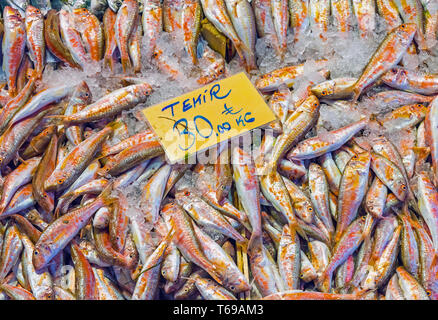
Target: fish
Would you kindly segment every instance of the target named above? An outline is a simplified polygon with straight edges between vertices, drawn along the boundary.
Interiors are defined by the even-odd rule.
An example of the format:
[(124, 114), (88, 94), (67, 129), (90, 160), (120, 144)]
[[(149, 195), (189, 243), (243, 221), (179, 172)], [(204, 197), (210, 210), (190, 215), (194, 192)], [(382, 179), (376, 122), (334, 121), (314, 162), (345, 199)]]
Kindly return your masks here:
[(354, 94), (353, 99), (356, 102), (363, 90), (370, 86), (374, 81), (398, 63), (410, 45), (417, 30), (416, 24), (406, 23), (394, 28), (385, 38), (371, 58), (357, 81), (353, 86), (353, 90)]
[(438, 93), (438, 77), (433, 74), (424, 74), (413, 71), (410, 71), (399, 67), (395, 67), (384, 74), (381, 79), (386, 84), (392, 87), (400, 90), (412, 92), (425, 95), (433, 95)]
[(352, 3), (353, 10), (356, 17), (360, 33), (362, 37), (365, 37), (372, 33), (376, 26), (376, 6), (375, 1), (369, 0), (361, 1), (357, 0), (353, 0)]
[(107, 8), (103, 17), (103, 33), (105, 42), (104, 61), (105, 65), (110, 67), (111, 71), (114, 71), (117, 61), (115, 57), (115, 53), (117, 46), (115, 35), (115, 31), (113, 27), (115, 25), (117, 16), (115, 12), (109, 8)]
[[(32, 250), (31, 260), (36, 270), (41, 270), (62, 250), (67, 246), (70, 241), (88, 222), (88, 221), (98, 209), (108, 203), (108, 193), (111, 192), (112, 187), (111, 183), (94, 201), (84, 206), (70, 211), (52, 222), (43, 232), (35, 245), (35, 249)], [(54, 237), (58, 240), (53, 241)]]
[(134, 0), (125, 0), (117, 12), (117, 15), (115, 23), (115, 36), (118, 48), (119, 48), (123, 70), (125, 72), (131, 71), (132, 67), (132, 62), (129, 55), (129, 39), (137, 23), (138, 23), (137, 18), (139, 10), (138, 2)]
[[(151, 59), (156, 47), (156, 42), (159, 36), (163, 29), (163, 9), (160, 1), (156, 0), (145, 0), (143, 4), (142, 20), (143, 36), (145, 40), (148, 44), (148, 51), (144, 50), (142, 51), (147, 59)], [(190, 5), (189, 8), (193, 8)]]
[(182, 28), (184, 36), (184, 40), (185, 48), (187, 52), (191, 58), (193, 64), (197, 64), (197, 48), (199, 36), (201, 28), (201, 11), (202, 11), (200, 2), (197, 0), (183, 0), (181, 19)]
[(58, 14), (59, 14), (59, 26), (61, 35), (66, 48), (67, 48), (76, 64), (83, 68), (90, 62), (90, 58), (87, 54), (84, 43), (82, 41), (81, 35), (75, 26), (74, 17), (72, 13), (65, 10), (61, 9)]
[(71, 53), (69, 48), (66, 46), (61, 38), (60, 25), (60, 19), (58, 13), (53, 9), (48, 12), (45, 20), (44, 21), (44, 35), (45, 43), (49, 52), (64, 63), (69, 66), (75, 68), (81, 68), (80, 64), (76, 62)]
[(26, 43), (30, 53), (30, 57), (34, 65), (35, 70), (41, 79), (43, 73), (45, 57), (45, 50), (44, 27), (44, 18), (42, 12), (38, 9), (30, 5), (26, 9), (25, 17), (26, 35)]
[(244, 48), (246, 47), (243, 41), (239, 37), (233, 25), (230, 17), (227, 12), (226, 6), (224, 0), (200, 0), (204, 14), (214, 26), (231, 40), (239, 55), (246, 65), (247, 63), (245, 59)]
[(289, 7), (290, 25), (294, 32), (294, 41), (296, 42), (300, 40), (308, 29), (310, 24), (310, 20), (308, 15), (309, 5), (309, 0), (289, 0)]
[(3, 64), (2, 68), (6, 74), (8, 89), (9, 94), (13, 97), (17, 94), (17, 74), (21, 61), (23, 57), (26, 44), (26, 29), (24, 21), (18, 10), (6, 5), (3, 10), (4, 24), (4, 32), (2, 46)]
[(61, 121), (63, 123), (67, 125), (79, 124), (91, 121), (96, 121), (109, 116), (114, 115), (122, 111), (133, 107), (138, 104), (146, 101), (147, 97), (151, 94), (152, 90), (151, 86), (146, 83), (142, 83), (121, 88), (112, 92), (86, 107), (80, 111), (68, 116), (57, 116)]
[(104, 45), (104, 37), (103, 32), (100, 21), (99, 22), (98, 18), (85, 8), (81, 8), (79, 9), (75, 9), (72, 11), (73, 17), (73, 21), (75, 28), (80, 34), (86, 50), (90, 57), (91, 61), (100, 61), (103, 55)]
[(368, 179), (368, 175), (371, 163), (371, 154), (367, 152), (363, 152), (353, 156), (346, 166), (343, 173), (339, 189), (337, 223), (334, 242), (338, 243), (350, 224), (354, 221), (358, 214), (358, 210), (361, 203), (365, 196)]
[[(256, 37), (256, 24), (253, 9), (248, 1), (240, 0), (225, 0), (226, 9), (229, 16), (239, 38), (244, 44), (243, 52), (246, 64), (247, 71), (256, 70), (257, 66), (255, 54)], [(286, 29), (288, 24), (286, 20)]]

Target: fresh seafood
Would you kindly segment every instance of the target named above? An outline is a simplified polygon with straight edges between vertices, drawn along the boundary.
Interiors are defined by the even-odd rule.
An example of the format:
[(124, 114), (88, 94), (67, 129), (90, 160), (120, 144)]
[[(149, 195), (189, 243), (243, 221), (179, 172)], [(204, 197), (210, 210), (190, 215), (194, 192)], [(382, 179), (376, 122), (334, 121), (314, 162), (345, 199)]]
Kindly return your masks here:
[[(27, 300), (151, 300), (156, 299), (263, 300), (421, 300), (438, 299), (438, 7), (433, 0), (107, 0), (76, 1), (68, 0), (6, 0), (0, 27), (3, 63), (0, 84), (0, 299)], [(276, 116), (275, 121), (172, 164), (161, 142), (141, 110), (236, 73), (244, 71)], [(225, 111), (233, 114), (240, 109), (224, 99)], [(194, 128), (174, 125), (183, 135)], [(201, 97), (192, 107), (203, 113)]]

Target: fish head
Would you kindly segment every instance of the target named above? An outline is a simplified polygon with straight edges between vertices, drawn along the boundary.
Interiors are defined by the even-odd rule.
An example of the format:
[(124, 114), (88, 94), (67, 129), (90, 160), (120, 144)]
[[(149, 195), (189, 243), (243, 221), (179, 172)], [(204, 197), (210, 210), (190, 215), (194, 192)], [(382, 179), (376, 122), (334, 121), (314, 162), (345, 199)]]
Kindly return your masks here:
[(89, 87), (85, 81), (83, 81), (78, 85), (77, 86), (73, 95), (73, 97), (77, 99), (79, 103), (88, 104), (90, 104), (92, 100), (92, 95), (91, 91)]
[(65, 172), (60, 170), (57, 170), (45, 181), (44, 186), (45, 191), (57, 191), (61, 189), (64, 184), (66, 180), (67, 176)]
[(409, 45), (412, 41), (417, 31), (417, 27), (415, 23), (404, 23), (395, 29), (394, 31), (397, 35), (401, 42), (404, 46), (408, 47)]
[(381, 78), (383, 82), (389, 85), (403, 86), (407, 85), (407, 79), (408, 81), (407, 74), (407, 70), (406, 70), (402, 68), (395, 67), (386, 72)]
[(223, 285), (228, 289), (234, 293), (238, 293), (243, 292), (250, 290), (250, 286), (243, 274), (239, 272), (227, 272), (226, 278), (223, 281)]
[(55, 298), (55, 294), (53, 288), (48, 286), (40, 286), (38, 289), (39, 293), (38, 296), (40, 300), (54, 300)]
[(53, 257), (54, 257), (56, 253), (50, 247), (43, 243), (37, 243), (37, 244), (34, 249), (32, 259), (33, 264), (36, 271), (38, 271), (45, 267)]
[(315, 85), (311, 88), (311, 92), (319, 98), (328, 97), (334, 94), (334, 88), (335, 84), (334, 81), (330, 81), (332, 80), (328, 81), (325, 81), (316, 85)]
[(26, 20), (39, 20), (43, 19), (43, 14), (40, 9), (37, 8), (31, 5), (28, 5), (25, 12)]
[(6, 29), (6, 26), (9, 26), (13, 28), (19, 26), (23, 23), (23, 19), (21, 15), (18, 10), (7, 5), (4, 9), (3, 13), (5, 29)]
[(309, 224), (313, 223), (314, 214), (314, 209), (310, 201), (305, 200), (303, 201), (299, 201), (294, 203), (293, 206), (295, 210), (297, 215), (304, 221)]
[(54, 193), (50, 192), (44, 192), (43, 197), (44, 201), (41, 201), (39, 204), (45, 212), (51, 212), (54, 210), (54, 206), (55, 200)]
[(371, 162), (371, 153), (367, 151), (363, 151), (365, 152), (359, 152), (351, 157), (349, 165), (355, 168), (360, 169), (367, 167), (369, 167)]

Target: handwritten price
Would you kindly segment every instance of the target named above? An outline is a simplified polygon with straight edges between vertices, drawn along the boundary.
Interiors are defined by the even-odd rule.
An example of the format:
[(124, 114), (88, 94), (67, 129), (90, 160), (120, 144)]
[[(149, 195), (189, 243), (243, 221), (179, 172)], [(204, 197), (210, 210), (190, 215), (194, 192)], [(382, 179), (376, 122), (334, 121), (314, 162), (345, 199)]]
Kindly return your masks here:
[(243, 72), (178, 97), (161, 103), (143, 110), (148, 122), (159, 138), (169, 160), (173, 163), (216, 144), (239, 135), (275, 120), (275, 116), (246, 75)]

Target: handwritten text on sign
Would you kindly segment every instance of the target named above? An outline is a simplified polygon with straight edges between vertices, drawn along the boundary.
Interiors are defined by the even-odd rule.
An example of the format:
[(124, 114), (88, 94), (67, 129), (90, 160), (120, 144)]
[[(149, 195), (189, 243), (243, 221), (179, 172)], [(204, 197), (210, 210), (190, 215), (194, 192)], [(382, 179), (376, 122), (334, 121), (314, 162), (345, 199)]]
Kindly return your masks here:
[(275, 120), (275, 116), (264, 100), (244, 73), (240, 73), (226, 79), (216, 82), (181, 96), (147, 108), (143, 111), (150, 125), (160, 139), (169, 160), (173, 163), (183, 159), (197, 152)]

